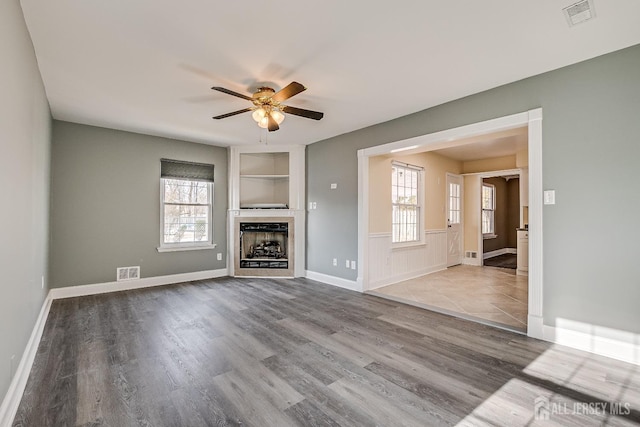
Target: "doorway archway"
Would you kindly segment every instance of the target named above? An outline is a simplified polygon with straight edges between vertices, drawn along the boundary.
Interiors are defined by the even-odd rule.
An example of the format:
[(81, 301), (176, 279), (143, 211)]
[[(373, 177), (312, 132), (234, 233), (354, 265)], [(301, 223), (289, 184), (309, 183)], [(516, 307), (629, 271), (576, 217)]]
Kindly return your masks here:
[(371, 266), (370, 258), (371, 238), (369, 231), (369, 157), (399, 152), (408, 153), (414, 150), (429, 151), (459, 145), (462, 138), (468, 138), (525, 126), (528, 130), (528, 153), (529, 175), (528, 185), (529, 203), (529, 272), (527, 336), (542, 339), (543, 311), (543, 291), (542, 274), (543, 270), (542, 183), (542, 108), (485, 121), (364, 149), (358, 151), (358, 248), (359, 264), (357, 281), (359, 290), (364, 292), (372, 290), (370, 270)]

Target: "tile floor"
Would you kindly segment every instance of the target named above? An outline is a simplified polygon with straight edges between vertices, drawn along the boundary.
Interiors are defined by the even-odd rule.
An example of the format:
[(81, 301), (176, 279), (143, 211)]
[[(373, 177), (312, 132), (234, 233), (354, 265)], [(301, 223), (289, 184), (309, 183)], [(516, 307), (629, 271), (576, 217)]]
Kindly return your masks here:
[(526, 332), (528, 307), (528, 278), (524, 276), (517, 276), (514, 269), (460, 265), (448, 269), (380, 288), (370, 292), (372, 294), (427, 308), (434, 308), (438, 311), (459, 313), (467, 318), (473, 317)]

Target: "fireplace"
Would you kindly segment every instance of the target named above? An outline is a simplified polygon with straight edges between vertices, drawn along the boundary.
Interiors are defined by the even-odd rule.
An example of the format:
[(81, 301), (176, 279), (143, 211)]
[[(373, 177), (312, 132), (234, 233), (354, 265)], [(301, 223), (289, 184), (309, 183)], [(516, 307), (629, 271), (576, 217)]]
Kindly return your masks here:
[(288, 223), (284, 222), (268, 223), (240, 222), (240, 242), (239, 246), (240, 254), (240, 268), (271, 268), (288, 269)]
[(267, 276), (292, 277), (294, 268), (293, 257), (293, 218), (274, 217), (264, 218), (238, 218), (236, 223), (237, 239), (238, 245), (236, 249), (234, 264), (235, 276)]

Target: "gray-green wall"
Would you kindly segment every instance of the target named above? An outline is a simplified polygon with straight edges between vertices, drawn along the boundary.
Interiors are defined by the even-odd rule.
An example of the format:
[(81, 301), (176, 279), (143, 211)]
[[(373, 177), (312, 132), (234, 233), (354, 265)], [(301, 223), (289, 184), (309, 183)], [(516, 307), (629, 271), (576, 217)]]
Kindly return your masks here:
[[(51, 115), (30, 39), (18, 0), (5, 0), (0, 3), (0, 99), (0, 181), (3, 185), (2, 198), (0, 202), (0, 270), (2, 274), (0, 282), (0, 397), (4, 397), (27, 343), (46, 295), (49, 200), (49, 167)], [(41, 284), (44, 277), (44, 290)]]
[[(307, 200), (317, 201), (319, 207), (308, 216), (307, 253), (307, 270), (352, 280), (356, 279), (356, 271), (331, 266), (332, 257), (357, 259), (357, 149), (364, 148), (543, 107), (543, 184), (545, 189), (555, 189), (557, 205), (544, 206), (543, 220), (544, 250), (544, 324), (553, 326), (560, 318), (640, 333), (640, 263), (637, 259), (640, 230), (638, 215), (640, 208), (638, 165), (640, 154), (640, 45), (451, 102), (410, 115), (310, 145), (307, 150)], [(338, 182), (338, 190), (330, 190), (330, 182)]]
[[(227, 148), (205, 145), (59, 121), (54, 121), (52, 139), (51, 270), (51, 287), (62, 287), (116, 281), (116, 267), (141, 266), (141, 278), (226, 268), (227, 156)], [(158, 253), (160, 230), (160, 158), (215, 164), (213, 239), (217, 246), (214, 250), (204, 250)], [(223, 261), (216, 261), (217, 252), (223, 253)]]

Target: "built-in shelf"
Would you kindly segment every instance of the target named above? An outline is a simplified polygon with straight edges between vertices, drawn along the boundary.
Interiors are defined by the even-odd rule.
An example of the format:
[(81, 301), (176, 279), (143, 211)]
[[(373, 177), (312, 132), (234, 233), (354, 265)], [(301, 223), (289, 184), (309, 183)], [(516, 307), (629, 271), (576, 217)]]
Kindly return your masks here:
[(269, 179), (284, 179), (282, 178), (288, 179), (290, 175), (256, 175), (258, 174), (252, 175), (243, 174), (239, 177), (243, 178), (248, 178)]
[[(301, 145), (266, 146), (262, 144), (251, 146), (238, 146), (230, 148), (229, 165), (229, 234), (228, 239), (229, 259), (234, 261), (229, 264), (229, 274), (235, 276), (259, 276), (300, 277), (305, 275), (305, 146)], [(248, 222), (288, 222), (290, 243), (287, 255), (287, 268), (246, 268), (241, 265), (247, 263), (242, 258), (239, 247), (239, 223)]]
[(260, 152), (258, 153), (240, 153), (239, 157), (240, 185), (239, 192), (240, 208), (249, 205), (253, 206), (257, 204), (269, 205), (268, 204), (289, 206), (289, 152)]

